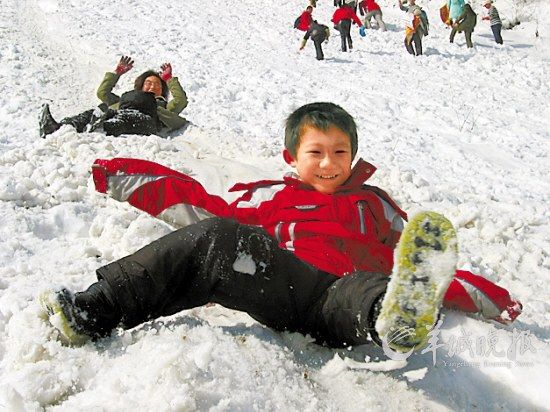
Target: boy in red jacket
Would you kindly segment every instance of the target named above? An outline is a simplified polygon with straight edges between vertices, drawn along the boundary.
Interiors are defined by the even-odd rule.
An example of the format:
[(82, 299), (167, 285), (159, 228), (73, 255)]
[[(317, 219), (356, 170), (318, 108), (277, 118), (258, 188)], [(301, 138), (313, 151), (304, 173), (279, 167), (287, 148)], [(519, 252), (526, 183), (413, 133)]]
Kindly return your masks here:
[(309, 27), (313, 20), (312, 16), (313, 8), (312, 6), (308, 6), (305, 11), (304, 10), (300, 16), (299, 16), (296, 27), (298, 30), (306, 32), (308, 31)]
[[(313, 103), (300, 107), (286, 120), (284, 160), (298, 173), (280, 180), (237, 184), (232, 190), (246, 192), (231, 205), (218, 196), (209, 194), (191, 177), (151, 162), (132, 159), (96, 160), (92, 173), (97, 190), (129, 203), (153, 215), (183, 227), (129, 256), (97, 269), (98, 280), (85, 291), (74, 294), (66, 290), (42, 293), (41, 302), (50, 315), (56, 315), (56, 326), (70, 343), (76, 344), (109, 335), (116, 326), (130, 328), (152, 319), (213, 302), (242, 311), (271, 328), (305, 333), (334, 346), (358, 345), (383, 339), (395, 350), (405, 351), (426, 344), (428, 327), (435, 323), (442, 302), (447, 306), (481, 314), (500, 321), (511, 321), (520, 313), (521, 305), (510, 298), (509, 293), (485, 279), (464, 271), (455, 271), (456, 257), (453, 229), (448, 221), (430, 213), (413, 218), (403, 231), (405, 214), (384, 190), (364, 184), (376, 169), (360, 158), (352, 168), (352, 161), (357, 151), (357, 132), (354, 120), (343, 108), (331, 103)], [(394, 268), (393, 253), (400, 238), (398, 258)], [(393, 331), (407, 330), (396, 336)]]
[(341, 40), (341, 50), (346, 53), (347, 47), (351, 50), (353, 47), (351, 35), (351, 29), (352, 21), (360, 27), (360, 32), (364, 34), (364, 26), (354, 11), (355, 1), (344, 0), (344, 3), (335, 11), (331, 20), (334, 24), (335, 29), (340, 32)]

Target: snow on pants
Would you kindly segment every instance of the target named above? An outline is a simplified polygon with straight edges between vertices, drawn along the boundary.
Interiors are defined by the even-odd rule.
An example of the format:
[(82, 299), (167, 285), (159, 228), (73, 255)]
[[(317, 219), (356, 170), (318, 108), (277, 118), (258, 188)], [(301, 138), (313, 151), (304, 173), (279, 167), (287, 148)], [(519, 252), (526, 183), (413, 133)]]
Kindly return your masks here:
[(59, 122), (62, 124), (70, 125), (74, 127), (78, 133), (82, 133), (82, 132), (86, 131), (87, 127), (91, 125), (95, 118), (94, 114), (95, 110), (94, 109), (90, 109), (86, 111), (74, 116), (64, 118)]
[(347, 50), (347, 45), (349, 45), (349, 49), (353, 48), (351, 35), (350, 30), (351, 32), (351, 24), (352, 24), (351, 20), (347, 19), (343, 20), (341, 20), (338, 26), (338, 29), (340, 33), (341, 39), (341, 50), (344, 52), (348, 51)]
[[(134, 253), (97, 270), (98, 281), (86, 291), (77, 294), (77, 300), (88, 302), (88, 310), (104, 324), (97, 327), (107, 330), (119, 325), (130, 328), (149, 320), (213, 302), (228, 308), (246, 312), (260, 322), (277, 330), (286, 330), (309, 334), (319, 341), (335, 346), (357, 345), (369, 342), (374, 322), (372, 311), (375, 303), (386, 290), (388, 277), (382, 274), (358, 272), (341, 278), (319, 270), (295, 257), (291, 252), (279, 248), (277, 242), (261, 228), (243, 225), (229, 219), (211, 218), (186, 227), (165, 236)], [(91, 293), (104, 293), (109, 298), (85, 295)], [(90, 302), (101, 302), (99, 307), (90, 307)]]

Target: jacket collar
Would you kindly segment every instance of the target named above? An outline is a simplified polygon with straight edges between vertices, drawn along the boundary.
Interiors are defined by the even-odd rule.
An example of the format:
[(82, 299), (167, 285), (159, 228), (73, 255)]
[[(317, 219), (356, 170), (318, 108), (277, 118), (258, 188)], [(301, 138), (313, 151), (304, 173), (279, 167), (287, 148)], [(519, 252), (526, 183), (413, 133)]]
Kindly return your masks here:
[[(341, 186), (337, 188), (336, 193), (355, 189), (361, 186), (373, 175), (376, 170), (375, 166), (360, 158), (356, 163), (352, 169), (351, 174), (347, 181)], [(316, 190), (311, 186), (303, 183), (295, 173), (290, 173), (284, 177), (284, 183), (290, 186), (298, 187), (307, 190)]]

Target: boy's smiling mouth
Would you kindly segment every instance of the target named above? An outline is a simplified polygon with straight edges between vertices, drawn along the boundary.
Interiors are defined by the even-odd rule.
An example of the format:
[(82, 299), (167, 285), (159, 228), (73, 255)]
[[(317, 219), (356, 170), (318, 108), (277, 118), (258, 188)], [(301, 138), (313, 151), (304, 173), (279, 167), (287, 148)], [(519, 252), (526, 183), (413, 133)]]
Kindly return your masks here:
[(339, 176), (340, 175), (337, 174), (333, 175), (317, 175), (315, 176), (321, 179), (333, 179)]

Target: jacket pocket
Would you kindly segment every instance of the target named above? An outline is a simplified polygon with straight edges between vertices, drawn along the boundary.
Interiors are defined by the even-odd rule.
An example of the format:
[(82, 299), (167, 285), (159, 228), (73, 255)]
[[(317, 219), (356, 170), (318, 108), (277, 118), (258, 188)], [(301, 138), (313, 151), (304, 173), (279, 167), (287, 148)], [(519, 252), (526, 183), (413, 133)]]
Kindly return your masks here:
[(366, 201), (359, 201), (355, 204), (357, 205), (359, 222), (360, 226), (360, 233), (362, 234), (366, 234), (366, 228), (364, 212), (365, 206)]

